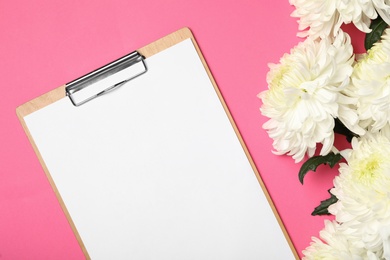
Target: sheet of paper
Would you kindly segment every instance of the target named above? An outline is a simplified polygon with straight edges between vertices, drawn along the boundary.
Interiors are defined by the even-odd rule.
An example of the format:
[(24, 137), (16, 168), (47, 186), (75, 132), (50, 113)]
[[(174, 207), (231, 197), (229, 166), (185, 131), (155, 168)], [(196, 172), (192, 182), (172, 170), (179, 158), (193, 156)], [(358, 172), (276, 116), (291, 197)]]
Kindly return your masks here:
[(117, 90), (75, 108), (67, 97), (31, 114), (24, 119), (70, 214), (91, 258), (98, 259), (295, 259), (251, 167), (190, 39), (188, 39), (147, 59), (148, 72), (126, 84)]

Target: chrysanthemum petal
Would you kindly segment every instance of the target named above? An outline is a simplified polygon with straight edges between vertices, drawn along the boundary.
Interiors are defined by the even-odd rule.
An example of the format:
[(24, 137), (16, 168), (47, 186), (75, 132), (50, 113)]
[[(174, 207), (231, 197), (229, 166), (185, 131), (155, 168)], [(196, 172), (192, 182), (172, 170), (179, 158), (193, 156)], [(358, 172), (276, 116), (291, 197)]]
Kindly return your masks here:
[(350, 0), (346, 1), (340, 0), (329, 0), (325, 1), (311, 0), (290, 0), (290, 4), (294, 5), (296, 9), (292, 12), (291, 16), (299, 18), (299, 29), (301, 32), (297, 35), (307, 37), (305, 36), (320, 37), (335, 36), (340, 28), (342, 24), (347, 24), (352, 23), (361, 31), (366, 33), (372, 31), (369, 27), (371, 20), (377, 18), (378, 14), (380, 15), (387, 24), (390, 24), (390, 1), (386, 0)]
[[(333, 147), (334, 137), (333, 131), (334, 125), (334, 119), (340, 116), (349, 116), (355, 112), (350, 106), (356, 99), (350, 99), (344, 94), (340, 92), (349, 84), (349, 78), (353, 71), (352, 67), (353, 53), (350, 38), (346, 33), (340, 31), (335, 38), (329, 38), (319, 39), (309, 38), (292, 49), (290, 54), (285, 54), (278, 64), (269, 64), (270, 70), (267, 75), (268, 90), (262, 92), (258, 96), (263, 102), (260, 112), (271, 119), (263, 126), (274, 141), (273, 146), (276, 154), (287, 154), (292, 156), (297, 162), (302, 160), (305, 155), (314, 156), (317, 144), (322, 144), (321, 154), (328, 154)], [(357, 128), (352, 128), (352, 121), (348, 121), (352, 131)], [(351, 117), (355, 123), (357, 115)]]

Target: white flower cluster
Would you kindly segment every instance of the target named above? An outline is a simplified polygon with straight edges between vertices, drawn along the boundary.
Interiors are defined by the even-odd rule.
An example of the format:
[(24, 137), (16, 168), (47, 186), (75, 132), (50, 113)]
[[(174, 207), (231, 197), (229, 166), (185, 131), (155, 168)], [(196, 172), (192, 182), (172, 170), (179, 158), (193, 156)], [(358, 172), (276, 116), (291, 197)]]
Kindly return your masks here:
[(390, 143), (390, 135), (384, 132), (369, 133), (359, 139), (355, 138), (352, 141), (352, 149), (343, 152), (347, 162), (340, 165), (340, 175), (335, 178), (334, 187), (331, 191), (339, 200), (327, 209), (335, 216), (335, 222), (325, 221), (325, 229), (320, 232), (321, 240), (315, 237), (310, 246), (303, 251), (306, 259), (390, 259)]
[(269, 64), (270, 70), (267, 75), (268, 88), (257, 96), (262, 99), (261, 113), (270, 119), (263, 126), (273, 140), (274, 153), (280, 155), (284, 154), (291, 155), (298, 162), (302, 161), (306, 155), (313, 156), (319, 144), (323, 144), (319, 155), (326, 155), (332, 150), (334, 138), (334, 119), (338, 119), (353, 133), (361, 136), (367, 132), (378, 132), (390, 126), (390, 28), (384, 31), (381, 41), (377, 43), (365, 54), (357, 55), (356, 62), (349, 35), (339, 29), (335, 37), (319, 38), (309, 37), (292, 49), (290, 53), (283, 56), (278, 64)]
[(364, 130), (357, 124), (358, 118), (354, 104), (357, 100), (344, 94), (343, 91), (348, 87), (353, 70), (352, 64), (354, 60), (353, 50), (349, 36), (341, 30), (334, 39), (330, 38), (318, 39), (309, 38), (302, 42), (281, 58), (280, 64), (269, 64), (270, 70), (267, 76), (267, 80), (269, 89), (259, 94), (263, 104), (260, 110), (263, 114), (271, 119), (263, 125), (274, 142), (275, 154), (286, 154), (291, 155), (298, 162), (302, 160), (306, 154), (313, 156), (318, 143), (323, 144), (320, 155), (326, 155), (332, 150), (334, 139), (334, 119), (338, 118), (356, 134), (364, 134)]
[(304, 37), (307, 36), (322, 37), (330, 35), (336, 35), (342, 24), (348, 24), (352, 22), (358, 29), (366, 33), (371, 31), (369, 27), (371, 20), (377, 18), (378, 13), (387, 24), (390, 24), (390, 0), (328, 0), (324, 1), (318, 0), (290, 0), (290, 4), (294, 5), (297, 9), (291, 15), (298, 18), (299, 28), (302, 32), (297, 35)]
[(352, 148), (341, 152), (347, 163), (340, 163), (339, 175), (334, 179), (334, 188), (330, 191), (339, 200), (327, 210), (336, 217), (334, 221), (325, 220), (325, 227), (320, 233), (320, 238), (313, 238), (313, 242), (303, 251), (304, 259), (390, 259), (390, 28), (385, 30), (380, 41), (364, 54), (358, 55), (354, 54), (349, 35), (340, 29), (342, 24), (352, 23), (363, 32), (369, 32), (370, 21), (379, 15), (390, 25), (390, 0), (289, 0), (296, 8), (292, 15), (299, 18), (300, 35), (309, 36), (281, 58), (278, 64), (269, 64), (270, 69), (267, 75), (268, 88), (257, 96), (262, 100), (261, 113), (270, 119), (262, 126), (273, 140), (274, 153), (279, 155), (288, 154), (297, 162), (302, 161), (306, 156), (311, 157), (316, 153), (316, 149), (320, 148), (319, 155), (326, 155), (334, 150), (334, 134), (335, 120), (339, 121), (355, 136), (352, 141)]
[(386, 29), (382, 36), (382, 40), (374, 45), (366, 54), (360, 55), (357, 62), (354, 67), (354, 71), (351, 78), (353, 83), (347, 88), (346, 93), (352, 97), (357, 98), (357, 111), (359, 116), (360, 126), (366, 128), (373, 132), (377, 132), (390, 124), (390, 29)]

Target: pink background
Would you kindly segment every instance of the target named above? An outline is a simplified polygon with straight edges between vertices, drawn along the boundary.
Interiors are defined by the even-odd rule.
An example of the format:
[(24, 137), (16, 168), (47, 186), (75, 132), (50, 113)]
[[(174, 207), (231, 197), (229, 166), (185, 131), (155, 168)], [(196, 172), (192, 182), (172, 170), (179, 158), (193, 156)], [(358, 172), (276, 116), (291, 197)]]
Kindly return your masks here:
[[(277, 62), (281, 56), (301, 40), (295, 36), (297, 32), (297, 22), (289, 16), (293, 9), (286, 0), (271, 1), (267, 0), (220, 1), (198, 0), (181, 1), (177, 0), (99, 0), (74, 0), (70, 1), (50, 0), (24, 1), (20, 0), (0, 0), (0, 72), (1, 76), (0, 119), (0, 259), (82, 259), (83, 255), (29, 142), (15, 114), (16, 107), (48, 91), (180, 28), (186, 26), (192, 30), (252, 155), (266, 185), (299, 254), (323, 226), (323, 217), (314, 217), (310, 214), (319, 201), (328, 197), (327, 191), (331, 186), (335, 171), (328, 173), (326, 167), (321, 167), (317, 172), (308, 175), (303, 186), (299, 183), (297, 175), (300, 165), (295, 164), (291, 158), (284, 156), (276, 156), (271, 153), (271, 141), (261, 126), (267, 120), (259, 113), (260, 101), (255, 95), (267, 88), (265, 77), (268, 70), (267, 62)], [(361, 51), (362, 43), (356, 42)]]

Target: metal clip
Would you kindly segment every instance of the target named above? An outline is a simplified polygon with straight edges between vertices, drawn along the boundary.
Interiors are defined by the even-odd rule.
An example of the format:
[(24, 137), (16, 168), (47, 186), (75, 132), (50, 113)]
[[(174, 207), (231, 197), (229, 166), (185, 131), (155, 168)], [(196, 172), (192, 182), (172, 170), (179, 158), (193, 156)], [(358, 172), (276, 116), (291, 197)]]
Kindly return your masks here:
[(66, 94), (70, 99), (74, 106), (79, 106), (99, 96), (101, 96), (115, 90), (127, 82), (147, 72), (147, 67), (145, 62), (145, 58), (136, 51), (131, 53), (92, 72), (85, 75), (67, 84), (66, 85)]

